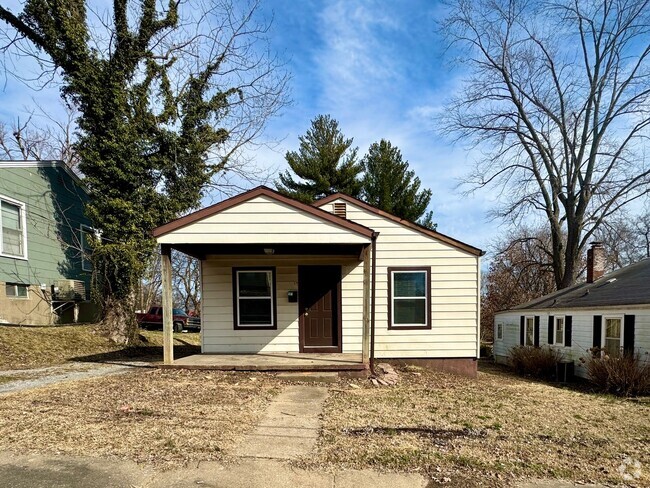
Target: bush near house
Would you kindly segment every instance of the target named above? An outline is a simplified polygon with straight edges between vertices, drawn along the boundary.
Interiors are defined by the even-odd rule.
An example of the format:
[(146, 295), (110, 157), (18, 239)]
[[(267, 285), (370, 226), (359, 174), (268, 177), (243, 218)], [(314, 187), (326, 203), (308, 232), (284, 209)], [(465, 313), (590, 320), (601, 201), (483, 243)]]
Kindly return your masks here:
[(642, 357), (638, 352), (633, 354), (618, 354), (614, 355), (606, 354), (600, 349), (592, 349), (589, 356), (581, 359), (587, 370), (589, 378), (599, 391), (620, 396), (638, 396), (650, 394), (650, 364), (647, 357)]
[(521, 346), (517, 346), (510, 349), (509, 354), (509, 358), (512, 366), (517, 374), (545, 379), (553, 379), (556, 373), (556, 363), (562, 359), (562, 355), (558, 350), (547, 347)]

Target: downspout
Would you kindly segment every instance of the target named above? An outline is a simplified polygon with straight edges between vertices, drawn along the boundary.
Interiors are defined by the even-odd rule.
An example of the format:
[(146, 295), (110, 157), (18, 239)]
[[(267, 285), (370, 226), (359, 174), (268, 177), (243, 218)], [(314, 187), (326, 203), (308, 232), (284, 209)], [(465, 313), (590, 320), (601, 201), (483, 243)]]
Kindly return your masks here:
[(373, 232), (371, 239), (371, 250), (372, 254), (371, 261), (371, 287), (370, 320), (370, 353), (369, 358), (370, 372), (374, 375), (374, 361), (375, 339), (375, 322), (376, 284), (376, 242), (379, 232)]

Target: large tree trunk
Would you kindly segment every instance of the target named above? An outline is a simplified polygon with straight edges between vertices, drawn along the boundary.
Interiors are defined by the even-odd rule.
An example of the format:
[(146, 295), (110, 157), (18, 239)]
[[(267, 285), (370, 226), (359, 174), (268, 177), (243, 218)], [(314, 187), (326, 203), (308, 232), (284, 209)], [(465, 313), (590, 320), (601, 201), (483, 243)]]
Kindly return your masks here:
[(104, 314), (102, 324), (107, 332), (110, 340), (119, 345), (131, 345), (137, 342), (138, 336), (138, 325), (134, 311), (135, 309), (135, 298), (131, 297), (126, 299), (119, 300), (111, 296), (104, 298)]

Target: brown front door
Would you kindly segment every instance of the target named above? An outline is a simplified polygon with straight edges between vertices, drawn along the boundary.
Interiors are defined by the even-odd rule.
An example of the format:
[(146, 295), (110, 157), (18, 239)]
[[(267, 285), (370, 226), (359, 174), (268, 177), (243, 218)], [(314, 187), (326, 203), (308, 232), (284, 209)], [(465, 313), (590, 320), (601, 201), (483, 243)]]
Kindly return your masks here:
[(300, 319), (300, 352), (341, 352), (340, 327), (340, 298), (341, 266), (298, 266), (298, 288)]

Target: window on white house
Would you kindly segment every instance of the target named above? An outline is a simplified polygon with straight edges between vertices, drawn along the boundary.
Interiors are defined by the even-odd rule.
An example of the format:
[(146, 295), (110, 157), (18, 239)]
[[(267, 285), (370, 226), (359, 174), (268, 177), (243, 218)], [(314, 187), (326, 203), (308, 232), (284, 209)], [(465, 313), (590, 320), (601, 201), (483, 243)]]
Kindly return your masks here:
[(526, 321), (525, 326), (526, 324), (525, 337), (525, 346), (534, 346), (534, 321), (535, 323), (534, 317), (526, 317)]
[(430, 328), (430, 280), (429, 268), (389, 268), (390, 292), (390, 317), (389, 328)]
[(503, 323), (497, 323), (496, 339), (498, 340), (502, 340), (503, 338)]
[(622, 327), (622, 319), (618, 317), (614, 318), (605, 318), (605, 332), (604, 349), (606, 354), (615, 356), (620, 353), (622, 345), (622, 339), (621, 335)]
[(0, 254), (5, 256), (26, 258), (26, 237), (24, 225), (24, 204), (0, 198)]
[(82, 270), (90, 272), (93, 270), (91, 257), (92, 251), (89, 242), (93, 234), (93, 229), (87, 226), (82, 225), (80, 229), (80, 233), (81, 261)]
[(234, 292), (236, 297), (235, 304), (235, 327), (258, 328), (276, 328), (274, 309), (275, 285), (274, 269), (234, 269)]
[(554, 326), (555, 334), (555, 339), (554, 344), (564, 346), (565, 336), (565, 321), (564, 317), (555, 317), (555, 328)]
[(6, 296), (10, 298), (28, 298), (28, 285), (22, 284), (15, 284), (7, 283), (5, 288), (6, 292)]

